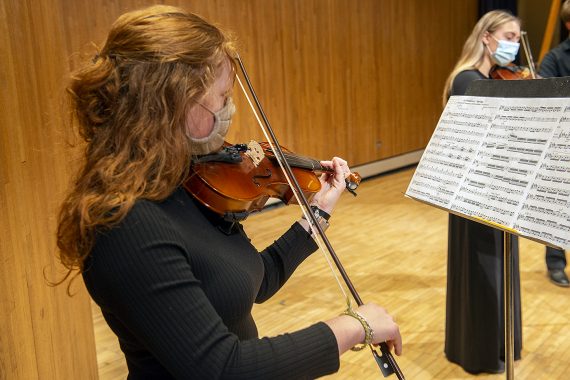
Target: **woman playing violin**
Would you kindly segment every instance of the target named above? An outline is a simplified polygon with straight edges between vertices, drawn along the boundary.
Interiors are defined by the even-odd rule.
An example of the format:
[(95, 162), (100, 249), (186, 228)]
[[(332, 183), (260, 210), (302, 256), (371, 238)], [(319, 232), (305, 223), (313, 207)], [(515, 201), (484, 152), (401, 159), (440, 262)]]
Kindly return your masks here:
[[(74, 73), (69, 89), (76, 118), (82, 136), (87, 142), (84, 163), (60, 211), (58, 238), (61, 259), (70, 271), (79, 269), (91, 296), (100, 307), (107, 323), (118, 337), (128, 365), (130, 379), (154, 378), (231, 379), (268, 379), (316, 378), (339, 370), (339, 355), (362, 342), (377, 344), (385, 341), (397, 354), (401, 354), (402, 344), (398, 326), (384, 309), (372, 303), (357, 307), (355, 315), (341, 315), (280, 336), (260, 338), (251, 313), (253, 302), (264, 302), (280, 289), (301, 262), (317, 249), (306, 220), (298, 220), (272, 245), (259, 252), (253, 247), (240, 224), (227, 222), (191, 197), (183, 188), (191, 157), (213, 152), (222, 145), (234, 111), (231, 95), (235, 74), (232, 58), (236, 52), (227, 34), (197, 16), (169, 6), (156, 6), (122, 15), (114, 24), (102, 49), (93, 61)], [(331, 215), (344, 187), (344, 181), (350, 170), (345, 161), (337, 157), (321, 163), (334, 171), (321, 177), (322, 187), (311, 202), (326, 215)]]
[[(503, 372), (504, 343), (502, 297), (502, 276), (503, 234), (500, 230), (450, 214), (449, 218), (447, 295), (445, 352), (448, 359), (460, 365), (467, 371), (472, 373), (485, 372)], [(463, 95), (471, 81), (488, 78), (493, 67), (510, 63), (517, 54), (520, 35), (520, 20), (509, 13), (498, 10), (489, 12), (479, 20), (465, 43), (459, 60), (447, 80), (443, 94), (444, 104), (451, 95)], [(518, 268), (518, 240), (513, 236), (512, 248), (515, 272), (513, 277), (515, 313), (515, 359), (520, 359), (521, 341), (520, 284)]]
[(521, 33), (520, 26), (520, 20), (506, 11), (497, 10), (489, 12), (480, 19), (465, 43), (460, 57), (448, 78), (445, 85), (443, 95), (443, 104), (445, 105), (450, 95), (463, 95), (471, 81), (481, 79), (489, 79), (491, 70), (497, 66), (507, 66), (515, 59), (519, 49), (519, 42)]

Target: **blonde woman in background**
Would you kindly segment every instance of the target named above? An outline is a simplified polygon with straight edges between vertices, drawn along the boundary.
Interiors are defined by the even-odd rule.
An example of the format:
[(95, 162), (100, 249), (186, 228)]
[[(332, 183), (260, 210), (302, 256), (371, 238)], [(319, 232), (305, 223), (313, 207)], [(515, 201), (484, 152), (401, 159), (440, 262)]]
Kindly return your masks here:
[[(447, 292), (445, 354), (449, 360), (462, 366), (467, 372), (474, 373), (486, 372), (495, 373), (504, 371), (503, 282), (503, 235), (502, 231), (450, 214), (449, 219)], [(444, 105), (451, 95), (464, 95), (469, 84), (475, 80), (488, 79), (491, 70), (497, 65), (506, 65), (514, 60), (518, 51), (520, 34), (520, 20), (506, 11), (495, 10), (487, 13), (478, 21), (464, 45), (462, 53), (446, 82), (443, 94)], [(512, 246), (514, 259), (515, 325), (515, 359), (520, 359), (521, 339), (520, 281), (518, 267), (518, 239), (513, 237)]]

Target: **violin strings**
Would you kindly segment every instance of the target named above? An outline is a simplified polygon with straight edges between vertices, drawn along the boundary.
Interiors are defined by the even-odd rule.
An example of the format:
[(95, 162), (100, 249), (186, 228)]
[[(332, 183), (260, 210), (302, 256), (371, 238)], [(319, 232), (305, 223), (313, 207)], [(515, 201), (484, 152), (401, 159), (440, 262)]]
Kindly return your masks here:
[[(275, 156), (282, 170), (289, 185), (292, 190), (296, 200), (301, 207), (302, 212), (305, 218), (309, 223), (309, 227), (320, 251), (324, 257), (342, 294), (343, 294), (345, 300), (351, 300), (339, 278), (334, 266), (333, 265), (323, 246), (324, 245), (318, 232), (310, 221), (311, 219), (308, 214), (309, 211), (304, 208), (299, 195), (287, 173), (284, 169), (283, 165), (277, 154)], [(236, 78), (243, 93), (265, 137), (274, 153), (276, 152), (274, 145), (258, 115), (258, 114), (238, 75), (236, 73)]]
[(296, 155), (285, 152), (284, 151), (284, 155), (288, 163), (297, 167), (311, 170), (318, 169), (323, 169), (318, 161), (309, 158)]

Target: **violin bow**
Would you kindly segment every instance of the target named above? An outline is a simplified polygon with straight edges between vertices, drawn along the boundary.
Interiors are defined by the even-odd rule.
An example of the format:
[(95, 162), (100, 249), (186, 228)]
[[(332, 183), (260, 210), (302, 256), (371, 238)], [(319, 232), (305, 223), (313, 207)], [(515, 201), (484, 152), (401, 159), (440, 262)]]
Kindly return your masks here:
[(529, 43), (528, 36), (526, 31), (521, 31), (521, 44), (522, 44), (526, 59), (528, 64), (532, 79), (536, 79), (536, 70)]
[[(277, 160), (284, 171), (306, 218), (311, 221), (312, 227), (316, 229), (318, 235), (324, 243), (331, 257), (356, 303), (360, 306), (364, 304), (354, 286), (324, 231), (318, 222), (310, 207), (309, 203), (302, 190), (281, 148), (281, 146), (254, 90), (244, 64), (239, 55), (237, 53), (235, 58), (255, 104), (263, 121), (260, 125), (266, 135), (270, 137), (269, 142), (273, 144), (273, 149)], [(382, 355), (379, 354), (373, 345), (369, 345), (371, 352), (384, 377), (395, 374), (399, 380), (405, 380), (404, 376), (385, 342), (378, 344)]]

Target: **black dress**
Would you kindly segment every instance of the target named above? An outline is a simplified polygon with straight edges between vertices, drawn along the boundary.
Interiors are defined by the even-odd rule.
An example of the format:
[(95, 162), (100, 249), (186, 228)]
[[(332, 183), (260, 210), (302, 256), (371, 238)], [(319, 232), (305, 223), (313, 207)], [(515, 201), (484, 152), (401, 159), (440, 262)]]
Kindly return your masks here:
[[(504, 371), (504, 323), (503, 300), (503, 232), (499, 230), (450, 214), (449, 219), (447, 289), (446, 312), (445, 354), (450, 361), (458, 364), (469, 373), (485, 372), (494, 373)], [(514, 360), (520, 359), (522, 341), (521, 322), (520, 283), (518, 245), (518, 237), (512, 236), (514, 307)], [(458, 74), (453, 83), (451, 95), (463, 95), (471, 81), (485, 78), (478, 70), (467, 70)]]
[(254, 247), (239, 224), (231, 227), (220, 218), (202, 207), (180, 187), (163, 202), (139, 200), (120, 223), (98, 234), (83, 274), (88, 292), (101, 308), (106, 321), (117, 336), (129, 369), (128, 380), (149, 379), (284, 379), (311, 379), (335, 372), (339, 367), (338, 347), (334, 334), (323, 321), (300, 330), (273, 337), (258, 338), (258, 331), (251, 313), (253, 304), (263, 302), (276, 293), (292, 274), (299, 264), (318, 247), (310, 235), (297, 222), (281, 237), (261, 252)]

